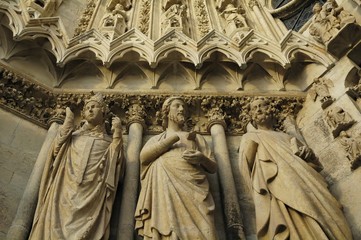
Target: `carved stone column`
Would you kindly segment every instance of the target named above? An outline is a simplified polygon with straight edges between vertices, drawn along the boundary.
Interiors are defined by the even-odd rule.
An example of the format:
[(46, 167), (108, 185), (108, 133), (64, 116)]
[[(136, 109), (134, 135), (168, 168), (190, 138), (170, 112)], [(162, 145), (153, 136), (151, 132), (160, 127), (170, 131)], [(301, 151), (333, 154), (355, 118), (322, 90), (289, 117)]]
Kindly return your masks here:
[(145, 124), (144, 120), (145, 112), (142, 105), (136, 103), (131, 106), (127, 112), (127, 116), (128, 122), (127, 126), (129, 131), (127, 148), (126, 153), (126, 169), (124, 181), (122, 194), (122, 198), (120, 210), (120, 218), (118, 228), (118, 239), (133, 239), (134, 233), (134, 213), (136, 208), (138, 191), (139, 181), (139, 173), (140, 169), (139, 162), (140, 162), (139, 157), (142, 145), (142, 139), (143, 131)]
[(228, 239), (246, 239), (244, 234), (243, 227), (242, 218), (239, 204), (234, 180), (232, 172), (232, 167), (230, 161), (226, 138), (225, 133), (226, 124), (224, 120), (224, 116), (223, 111), (219, 108), (212, 108), (208, 113), (208, 123), (207, 130), (211, 133), (213, 144), (213, 149), (218, 166), (218, 171), (220, 178), (221, 187), (223, 203), (223, 207), (226, 220), (226, 231)]
[(43, 170), (45, 165), (49, 150), (56, 135), (59, 127), (64, 121), (64, 116), (58, 112), (49, 122), (50, 126), (45, 139), (38, 156), (33, 168), (32, 172), (27, 183), (25, 190), (18, 206), (17, 212), (7, 234), (7, 240), (27, 240), (30, 232), (37, 204), (38, 198), (39, 188), (42, 176)]

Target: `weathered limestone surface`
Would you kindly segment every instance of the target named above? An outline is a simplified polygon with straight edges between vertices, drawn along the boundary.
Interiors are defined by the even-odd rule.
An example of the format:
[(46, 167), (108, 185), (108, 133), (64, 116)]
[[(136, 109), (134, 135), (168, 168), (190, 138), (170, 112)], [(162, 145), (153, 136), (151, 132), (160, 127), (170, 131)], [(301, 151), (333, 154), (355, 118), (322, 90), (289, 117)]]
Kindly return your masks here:
[[(351, 55), (344, 52), (355, 46), (349, 44), (350, 31), (341, 32), (347, 21), (361, 23), (361, 0), (329, 0), (319, 11), (331, 20), (340, 20), (338, 26), (333, 26), (334, 22), (327, 21), (323, 29), (313, 17), (297, 32), (288, 30), (282, 22), (282, 16), (293, 15), (297, 5), (307, 1), (296, 0), (277, 9), (272, 8), (272, 1), (195, 0), (191, 1), (172, 0), (154, 1), (148, 0), (66, 1), (0, 0), (0, 108), (0, 132), (0, 239), (5, 239), (40, 149), (47, 134), (46, 126), (56, 107), (74, 109), (76, 125), (80, 122), (80, 112), (90, 91), (103, 92), (112, 115), (117, 115), (129, 129), (123, 131), (124, 148), (128, 164), (124, 183), (118, 190), (111, 221), (110, 239), (136, 239), (134, 212), (140, 188), (139, 152), (149, 139), (162, 132), (159, 116), (162, 104), (167, 97), (180, 94), (190, 106), (191, 117), (187, 122), (187, 131), (193, 130), (202, 135), (215, 154), (220, 168), (217, 173), (207, 175), (215, 206), (215, 227), (219, 240), (230, 239), (232, 229), (243, 229), (246, 239), (257, 239), (254, 201), (239, 168), (239, 145), (250, 117), (248, 107), (256, 96), (270, 97), (274, 108), (280, 110), (276, 124), (277, 131), (282, 131), (284, 119), (297, 113), (303, 102), (303, 109), (298, 113), (296, 122), (306, 142), (315, 152), (323, 166), (322, 176), (326, 179), (332, 193), (341, 204), (355, 239), (361, 239), (361, 193), (358, 186), (361, 181), (361, 167), (351, 165), (353, 160), (358, 161), (358, 145), (346, 145), (361, 138), (361, 72), (356, 47)], [(207, 127), (213, 116), (209, 112), (216, 108), (222, 120), (210, 133)], [(239, 203), (241, 219), (234, 219), (232, 204)], [(316, 86), (315, 79), (323, 79), (327, 89)], [(132, 114), (129, 110), (135, 102), (139, 105)], [(325, 42), (312, 33), (321, 33)], [(134, 121), (137, 112), (143, 114)]]
[(1, 180), (0, 189), (1, 198), (0, 199), (1, 204), (0, 217), (0, 238), (4, 239), (14, 217), (28, 179), (31, 173), (33, 165), (36, 159), (46, 135), (46, 130), (3, 110), (0, 110), (0, 173), (0, 182)]

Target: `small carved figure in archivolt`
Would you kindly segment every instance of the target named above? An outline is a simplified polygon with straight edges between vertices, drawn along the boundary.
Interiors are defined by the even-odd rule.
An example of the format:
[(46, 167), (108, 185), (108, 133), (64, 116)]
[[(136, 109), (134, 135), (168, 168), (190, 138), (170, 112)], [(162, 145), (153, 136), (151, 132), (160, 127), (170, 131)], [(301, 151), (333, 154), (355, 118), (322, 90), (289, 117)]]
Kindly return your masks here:
[(361, 165), (361, 135), (359, 134), (355, 137), (350, 136), (346, 131), (341, 131), (339, 138), (340, 143), (341, 143), (346, 151), (347, 155), (347, 157), (349, 160), (351, 165), (351, 169), (355, 169)]
[(309, 28), (309, 31), (312, 36), (318, 41), (325, 44), (330, 41), (332, 37), (336, 35), (339, 31), (340, 27), (340, 22), (336, 17), (332, 8), (327, 7), (327, 8), (321, 6), (321, 4), (317, 3), (313, 6), (313, 11), (314, 15), (312, 19), (312, 22)]
[(325, 44), (329, 42), (333, 37), (337, 35), (344, 26), (350, 23), (355, 23), (355, 17), (341, 7), (338, 6), (335, 0), (327, 0), (325, 4), (322, 6), (318, 3), (314, 4), (313, 11), (314, 15), (312, 19), (312, 22), (309, 28), (310, 34), (318, 41)]
[(339, 6), (335, 0), (327, 0), (325, 4), (322, 7), (325, 11), (335, 16), (336, 16), (337, 20), (339, 23), (340, 28), (341, 28), (347, 24), (350, 23), (354, 23), (356, 20), (356, 18), (351, 14), (347, 11), (342, 8), (344, 7)]
[(231, 2), (230, 4), (228, 4), (224, 10), (220, 15), (221, 16), (225, 19), (226, 23), (226, 27), (225, 27), (224, 31), (229, 35), (233, 34), (236, 31), (245, 30), (245, 31), (249, 30), (249, 28), (245, 18), (242, 14), (246, 11), (241, 7), (236, 8)]
[(330, 79), (322, 77), (318, 78), (315, 78), (314, 81), (312, 88), (310, 89), (309, 94), (312, 98), (315, 101), (317, 97), (319, 97), (321, 104), (322, 108), (324, 109), (326, 108), (333, 103), (334, 99), (331, 96), (329, 90), (329, 88), (334, 86), (332, 81)]
[(175, 28), (183, 29), (183, 26), (186, 20), (187, 7), (183, 4), (175, 4), (171, 6), (162, 14), (162, 31), (163, 33), (167, 31), (168, 29)]
[(339, 135), (341, 131), (344, 131), (350, 128), (355, 122), (352, 118), (349, 113), (345, 112), (341, 107), (337, 106), (329, 110), (325, 113), (325, 121), (331, 130), (333, 135), (335, 138)]

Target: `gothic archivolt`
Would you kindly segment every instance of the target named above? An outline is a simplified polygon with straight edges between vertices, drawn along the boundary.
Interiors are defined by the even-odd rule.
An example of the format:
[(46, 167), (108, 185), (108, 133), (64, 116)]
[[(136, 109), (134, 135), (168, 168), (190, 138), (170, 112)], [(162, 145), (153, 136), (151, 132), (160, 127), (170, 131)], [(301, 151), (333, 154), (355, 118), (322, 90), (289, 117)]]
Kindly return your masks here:
[[(278, 64), (287, 69), (291, 66), (299, 53), (308, 56), (311, 61), (326, 67), (332, 65), (333, 58), (322, 49), (322, 45), (296, 32), (288, 32), (284, 30), (274, 21), (269, 22), (268, 30), (257, 27), (263, 23), (256, 19), (257, 14), (261, 14), (260, 19), (266, 21), (269, 16), (263, 16), (263, 12), (253, 12), (248, 5), (230, 6), (228, 1), (217, 7), (203, 0), (199, 0), (193, 9), (188, 3), (177, 4), (178, 7), (185, 6), (188, 13), (180, 18), (197, 19), (195, 26), (188, 24), (189, 34), (178, 27), (172, 27), (158, 35), (147, 32), (161, 28), (155, 20), (156, 16), (149, 16), (150, 12), (144, 12), (157, 7), (156, 4), (145, 1), (131, 4), (127, 3), (120, 4), (115, 1), (90, 1), (86, 4), (80, 4), (78, 11), (83, 11), (81, 17), (75, 14), (64, 18), (64, 8), (68, 6), (63, 2), (56, 8), (50, 16), (34, 15), (29, 14), (28, 2), (34, 5), (34, 1), (19, 1), (18, 5), (11, 1), (1, 1), (0, 6), (0, 11), (3, 15), (12, 34), (17, 41), (28, 39), (46, 39), (49, 43), (44, 46), (55, 58), (54, 64), (64, 66), (71, 61), (80, 59), (89, 52), (95, 60), (100, 61), (106, 66), (110, 66), (117, 61), (129, 61), (129, 55), (139, 55), (139, 60), (147, 62), (151, 67), (155, 67), (172, 52), (178, 52), (183, 56), (182, 60), (193, 64), (199, 69), (202, 65), (213, 52), (219, 52), (223, 54), (231, 61), (245, 69), (250, 62), (255, 61), (255, 56), (259, 53), (266, 55), (267, 60)], [(70, 32), (71, 27), (66, 26), (70, 20), (79, 23), (77, 27)], [(105, 23), (108, 15), (114, 20)], [(116, 26), (116, 22), (121, 22), (122, 26)], [(163, 11), (159, 5), (159, 12)], [(223, 32), (223, 28), (228, 30)], [(254, 26), (250, 23), (254, 22)]]

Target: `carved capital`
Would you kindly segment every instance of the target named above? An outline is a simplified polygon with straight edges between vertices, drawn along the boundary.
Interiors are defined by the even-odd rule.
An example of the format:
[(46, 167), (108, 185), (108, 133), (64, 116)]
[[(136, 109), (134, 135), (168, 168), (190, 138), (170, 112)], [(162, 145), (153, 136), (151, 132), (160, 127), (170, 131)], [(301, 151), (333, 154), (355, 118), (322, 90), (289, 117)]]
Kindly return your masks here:
[(258, 7), (259, 7), (259, 2), (256, 0), (250, 0), (249, 2), (249, 6), (252, 10), (255, 6)]
[(223, 112), (223, 110), (218, 107), (216, 107), (211, 109), (210, 109), (207, 114), (208, 119), (207, 126), (207, 131), (210, 132), (212, 126), (216, 124), (222, 125), (225, 130), (227, 127), (225, 120), (225, 115)]
[(144, 106), (138, 103), (135, 103), (131, 105), (126, 113), (127, 125), (127, 129), (129, 129), (130, 125), (134, 123), (140, 123), (145, 129), (145, 120), (146, 113), (144, 109)]
[(55, 110), (52, 111), (51, 116), (48, 121), (48, 124), (49, 126), (53, 123), (63, 124), (65, 119), (65, 112), (64, 108), (62, 108), (59, 106), (57, 106)]

